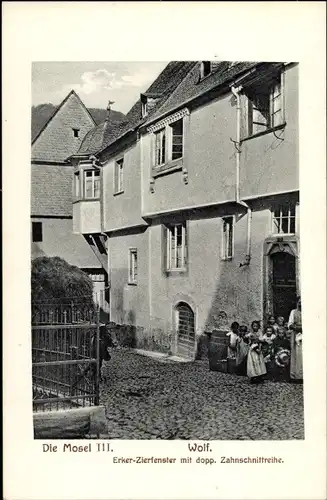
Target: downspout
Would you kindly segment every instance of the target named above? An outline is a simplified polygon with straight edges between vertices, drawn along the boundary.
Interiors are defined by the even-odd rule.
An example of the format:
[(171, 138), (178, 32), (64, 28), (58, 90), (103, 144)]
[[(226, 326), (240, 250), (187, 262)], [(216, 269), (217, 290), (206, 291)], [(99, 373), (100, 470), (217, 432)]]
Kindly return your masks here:
[(241, 145), (241, 112), (240, 91), (242, 90), (242, 86), (237, 87), (231, 86), (231, 90), (236, 99), (237, 104), (236, 108), (237, 116), (237, 136), (236, 141), (233, 141), (236, 149), (236, 191), (235, 196), (237, 204), (247, 209), (247, 230), (246, 251), (245, 260), (240, 263), (240, 267), (249, 265), (251, 258), (251, 233), (252, 213), (252, 209), (247, 203), (240, 199), (240, 167)]

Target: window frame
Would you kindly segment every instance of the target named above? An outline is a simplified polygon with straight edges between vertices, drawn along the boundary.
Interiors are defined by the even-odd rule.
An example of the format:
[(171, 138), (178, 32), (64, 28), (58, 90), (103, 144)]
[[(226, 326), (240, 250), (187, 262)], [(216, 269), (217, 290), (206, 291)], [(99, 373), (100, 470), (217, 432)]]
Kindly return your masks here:
[[(183, 161), (185, 153), (185, 125), (184, 116), (178, 118), (175, 120), (164, 125), (159, 129), (153, 132), (153, 140), (152, 151), (153, 157), (152, 166), (155, 172), (160, 172), (161, 169), (181, 164)], [(173, 134), (174, 126), (179, 122), (181, 122), (182, 130), (181, 141), (182, 155), (176, 158), (173, 158), (173, 142), (174, 132)], [(158, 134), (162, 133), (164, 131), (165, 144), (164, 151), (164, 161), (160, 163), (157, 162), (157, 140)], [(178, 133), (174, 135), (177, 137)]]
[[(128, 249), (128, 284), (131, 285), (137, 285), (138, 281), (138, 255), (137, 248), (133, 247)], [(136, 256), (136, 261), (135, 258), (133, 261), (133, 256)], [(135, 267), (136, 269), (136, 274), (135, 271)]]
[(80, 170), (76, 170), (74, 173), (74, 179), (73, 194), (74, 200), (79, 200), (81, 196), (80, 195), (80, 190), (81, 192), (80, 185), (80, 178), (81, 178), (80, 174)]
[[(42, 222), (38, 221), (32, 221), (32, 242), (35, 243), (42, 243), (43, 241), (43, 227)], [(35, 233), (40, 234), (40, 239), (38, 239), (34, 236), (37, 234)], [(41, 230), (39, 231), (36, 230), (37, 227)]]
[(121, 158), (116, 159), (114, 164), (113, 195), (118, 195), (124, 193), (124, 169), (125, 165), (124, 164), (125, 162), (124, 157), (119, 157)]
[[(271, 209), (271, 236), (279, 237), (290, 236), (295, 236), (297, 233), (297, 207), (298, 203), (294, 202), (286, 202), (278, 205), (274, 205)], [(276, 225), (274, 221), (279, 219), (280, 228), (282, 228), (282, 220), (287, 218), (288, 222), (288, 228), (289, 230), (291, 225), (291, 221), (293, 218), (294, 226), (294, 232), (278, 232), (274, 229), (276, 229)], [(284, 216), (282, 209), (288, 206), (288, 214)], [(281, 211), (280, 212), (279, 218), (274, 215), (277, 210)], [(291, 208), (293, 208), (294, 215), (291, 215)]]
[[(250, 139), (284, 127), (285, 125), (285, 95), (284, 70), (280, 69), (279, 71), (270, 76), (272, 80), (269, 84), (268, 78), (263, 76), (261, 84), (266, 85), (266, 92), (259, 94), (256, 88), (250, 84), (246, 86), (243, 92), (246, 97), (246, 108), (245, 112), (246, 124), (244, 136), (242, 140)], [(264, 109), (256, 106), (256, 98), (258, 99), (260, 95), (265, 96), (267, 106), (266, 109), (268, 115), (266, 120), (266, 124), (263, 124), (262, 130), (254, 130), (255, 125), (260, 125), (260, 122), (254, 121), (254, 110), (258, 110), (259, 113), (264, 116)], [(280, 108), (274, 111), (274, 103), (279, 96), (279, 102)], [(279, 123), (274, 123), (274, 117), (280, 111), (280, 116)], [(274, 95), (276, 87), (280, 86), (280, 90), (277, 96)]]
[[(234, 250), (235, 242), (235, 214), (230, 216), (225, 216), (221, 218), (222, 222), (221, 231), (221, 260), (225, 261), (229, 261), (233, 259), (235, 254)], [(232, 233), (231, 244), (230, 241), (230, 228), (226, 237), (225, 233), (225, 229), (224, 231), (225, 224), (231, 225)], [(228, 252), (230, 244), (231, 246), (231, 253)]]
[[(200, 72), (200, 81), (201, 81), (206, 78), (210, 75), (212, 74), (212, 61), (201, 61)], [(205, 73), (206, 65), (207, 64), (209, 65), (208, 72), (206, 71)]]
[[(188, 225), (186, 220), (183, 221), (165, 224), (165, 257), (164, 268), (167, 273), (185, 273), (188, 269), (189, 256), (188, 237)], [(177, 243), (178, 233), (177, 235), (178, 227), (182, 227), (181, 238), (181, 266), (177, 267), (176, 265), (178, 258), (178, 246), (176, 243), (174, 250), (174, 256), (172, 255), (173, 251), (172, 246), (172, 232), (174, 232), (174, 236)]]
[(146, 117), (148, 114), (148, 104), (147, 99), (142, 101), (141, 102), (141, 117), (142, 119)]
[[(87, 169), (83, 169), (83, 199), (86, 200), (99, 200), (101, 195), (101, 174), (100, 170), (96, 169), (89, 169), (85, 168)], [(86, 180), (87, 178), (91, 178), (91, 196), (87, 196), (87, 184)], [(95, 188), (96, 182), (96, 178), (98, 179), (99, 185), (98, 189), (99, 195), (95, 197), (96, 191), (96, 186)], [(88, 175), (86, 174), (91, 174), (92, 175)]]
[[(168, 161), (167, 150), (168, 143), (167, 138), (167, 126), (166, 126), (153, 133), (155, 134), (154, 135), (154, 168), (159, 168), (167, 164)], [(159, 163), (157, 161), (157, 152), (160, 151), (160, 153), (161, 159), (164, 155), (164, 161), (163, 161)], [(158, 149), (157, 146), (157, 138), (160, 138), (160, 146)], [(164, 148), (163, 145), (163, 141), (164, 143)]]

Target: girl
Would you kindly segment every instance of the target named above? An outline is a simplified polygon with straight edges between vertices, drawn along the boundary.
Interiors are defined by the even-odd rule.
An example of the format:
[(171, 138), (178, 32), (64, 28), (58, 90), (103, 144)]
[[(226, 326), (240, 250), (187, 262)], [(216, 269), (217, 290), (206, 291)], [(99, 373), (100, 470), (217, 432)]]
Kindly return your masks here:
[(260, 336), (260, 340), (261, 342), (266, 343), (270, 346), (272, 346), (273, 342), (276, 338), (276, 335), (272, 326), (268, 325), (265, 330), (265, 334)]
[(243, 325), (239, 327), (239, 334), (237, 339), (236, 348), (236, 373), (239, 375), (246, 375), (246, 369), (248, 350), (249, 350), (248, 339), (247, 326)]
[(256, 334), (252, 333), (249, 338), (250, 343), (249, 346), (249, 350), (247, 358), (247, 375), (250, 379), (250, 383), (261, 383), (265, 380), (262, 379), (267, 372), (262, 352), (261, 351), (261, 344)]
[(231, 325), (231, 331), (230, 331), (225, 335), (229, 337), (229, 344), (227, 350), (227, 357), (231, 359), (235, 359), (236, 357), (236, 346), (238, 335), (239, 327), (239, 323), (234, 321)]
[(261, 334), (260, 325), (260, 321), (259, 321), (256, 320), (251, 323), (251, 329), (253, 334), (260, 338)]
[(273, 329), (275, 334), (277, 331), (278, 326), (276, 322), (275, 317), (274, 315), (271, 315), (268, 317), (267, 326), (271, 326)]
[(267, 326), (264, 335), (260, 336), (260, 341), (262, 344), (262, 353), (266, 367), (267, 373), (272, 376), (273, 370), (273, 358), (274, 346), (274, 342), (276, 338), (276, 334), (275, 334), (272, 326)]

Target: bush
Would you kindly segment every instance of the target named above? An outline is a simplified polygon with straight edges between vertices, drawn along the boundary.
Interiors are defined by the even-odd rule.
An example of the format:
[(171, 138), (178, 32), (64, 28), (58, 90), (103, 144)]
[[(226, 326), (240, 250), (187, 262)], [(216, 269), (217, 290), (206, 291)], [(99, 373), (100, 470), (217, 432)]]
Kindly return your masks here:
[(31, 295), (32, 303), (38, 303), (42, 302), (47, 303), (54, 302), (59, 304), (82, 303), (84, 307), (93, 307), (93, 286), (91, 278), (85, 273), (78, 268), (69, 264), (64, 260), (58, 257), (39, 257), (32, 261), (31, 278)]

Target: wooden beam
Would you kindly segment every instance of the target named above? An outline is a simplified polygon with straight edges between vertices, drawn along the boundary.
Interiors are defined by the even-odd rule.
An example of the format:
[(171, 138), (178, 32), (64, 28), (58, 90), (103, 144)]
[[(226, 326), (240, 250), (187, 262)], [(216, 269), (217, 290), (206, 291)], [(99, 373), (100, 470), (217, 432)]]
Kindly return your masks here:
[(107, 425), (105, 413), (105, 408), (102, 406), (96, 406), (87, 408), (75, 409), (60, 411), (38, 412), (33, 414), (34, 432), (34, 439), (80, 439), (88, 437), (94, 437), (99, 438), (107, 435)]

